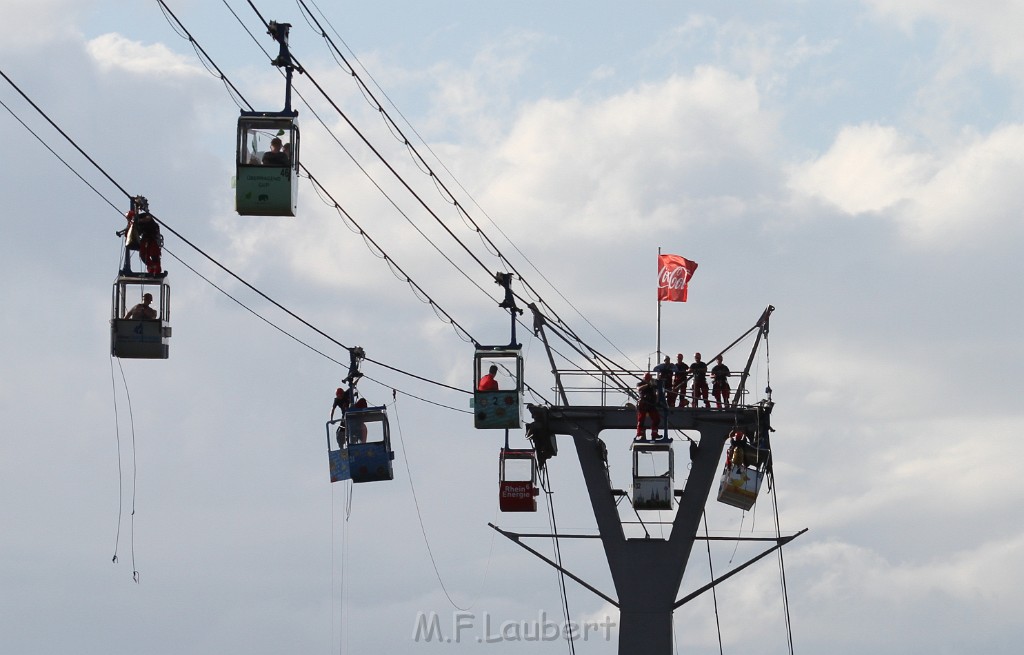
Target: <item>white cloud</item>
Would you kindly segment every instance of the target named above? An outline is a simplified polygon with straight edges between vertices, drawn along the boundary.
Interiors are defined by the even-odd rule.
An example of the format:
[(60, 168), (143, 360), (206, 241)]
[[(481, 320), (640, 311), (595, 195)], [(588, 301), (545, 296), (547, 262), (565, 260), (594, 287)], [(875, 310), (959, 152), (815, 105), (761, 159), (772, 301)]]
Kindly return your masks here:
[[(647, 224), (648, 229), (686, 223), (678, 207), (689, 199), (729, 194), (728, 181), (716, 174), (742, 161), (744, 167), (764, 156), (773, 138), (773, 119), (761, 110), (754, 82), (707, 66), (688, 76), (677, 75), (660, 82), (642, 85), (592, 103), (579, 98), (541, 100), (525, 108), (496, 152), (502, 169), (490, 183), (488, 204), (510, 208), (518, 216), (531, 216), (558, 235), (595, 236)], [(552, 208), (561, 212), (555, 225), (550, 223)], [(656, 218), (665, 209), (666, 221)]]
[(3, 4), (3, 15), (5, 26), (5, 33), (0, 42), (0, 51), (6, 50), (17, 51), (27, 47), (37, 47), (71, 38), (77, 38), (78, 30), (75, 25), (82, 12), (88, 9), (92, 2), (78, 2), (74, 0), (6, 0)]
[(960, 142), (945, 146), (933, 143), (931, 150), (913, 142), (894, 127), (868, 124), (843, 128), (828, 151), (816, 159), (794, 169), (789, 186), (800, 194), (821, 199), (849, 214), (882, 213), (897, 222), (910, 240), (930, 246), (964, 246), (1005, 238), (1007, 229), (1015, 230), (1024, 205), (1014, 189), (1024, 170), (1024, 126), (1014, 124), (1001, 127), (986, 135), (966, 133)]
[(1024, 4), (1014, 0), (983, 0), (967, 3), (956, 0), (865, 0), (882, 17), (895, 19), (901, 28), (910, 31), (918, 22), (933, 21), (943, 27), (947, 45), (944, 50), (956, 49), (958, 56), (965, 56), (979, 62), (987, 63), (996, 73), (1017, 75), (1024, 60), (1024, 43), (1020, 38), (1020, 25), (1024, 23)]
[(184, 76), (205, 73), (203, 69), (192, 62), (190, 58), (174, 53), (163, 44), (146, 45), (137, 41), (133, 41), (115, 33), (109, 33), (94, 38), (87, 43), (87, 52), (105, 72), (118, 69), (139, 75), (161, 75)]

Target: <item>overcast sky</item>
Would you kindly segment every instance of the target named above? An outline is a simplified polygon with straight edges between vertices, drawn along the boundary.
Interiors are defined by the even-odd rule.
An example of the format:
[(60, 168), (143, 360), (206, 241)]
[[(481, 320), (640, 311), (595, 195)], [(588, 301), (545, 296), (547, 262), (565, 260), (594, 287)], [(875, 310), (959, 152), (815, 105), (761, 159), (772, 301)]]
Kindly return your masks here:
[[(706, 517), (714, 535), (770, 534), (776, 499), (783, 532), (810, 529), (783, 551), (794, 653), (1017, 653), (1024, 600), (1024, 491), (1010, 458), (1024, 432), (1017, 373), (1024, 367), (1020, 302), (1024, 151), (1023, 1), (912, 0), (713, 2), (321, 2), (318, 17), (406, 134), (472, 218), (552, 308), (592, 346), (629, 365), (646, 366), (657, 355), (656, 261), (658, 248), (699, 262), (687, 302), (662, 306), (662, 350), (715, 353), (752, 326), (768, 303), (776, 307), (768, 348), (756, 360), (751, 389), (773, 388), (776, 488), (746, 514), (710, 499)], [(168, 361), (110, 360), (108, 317), (128, 193), (144, 195), (165, 224), (317, 328), (383, 364), (459, 388), (472, 384), (472, 345), (436, 315), (446, 313), (481, 343), (507, 343), (509, 322), (487, 272), (503, 266), (423, 172), (292, 0), (255, 1), (264, 18), (293, 23), (292, 50), (310, 75), (295, 77), (304, 163), (403, 274), (398, 275), (303, 179), (297, 218), (237, 217), (230, 184), (238, 104), (152, 0), (0, 0), (5, 22), (0, 68), (117, 183), (77, 153), (8, 83), (0, 81), (0, 100), (93, 186), (91, 190), (2, 106), (4, 210), (0, 235), (0, 526), (0, 650), (6, 653), (565, 653), (565, 641), (478, 643), (485, 624), (563, 620), (555, 571), (486, 526), (547, 532), (549, 514), (503, 515), (497, 511), (497, 459), (502, 433), (473, 430), (467, 396), (367, 362), (361, 390), (372, 404), (388, 403), (396, 452), (394, 482), (329, 484), (324, 423), (348, 353), (249, 291), (165, 229), (173, 330)], [(719, 653), (716, 602), (724, 652), (788, 653), (779, 563), (771, 556), (674, 614), (678, 653)], [(169, 0), (168, 6), (246, 100), (258, 109), (281, 109), (284, 82), (227, 6), (270, 52), (274, 46), (246, 1)], [(596, 528), (571, 442), (565, 438), (550, 470), (559, 530), (592, 534)], [(614, 593), (598, 541), (572, 540), (561, 549), (565, 566), (607, 593)], [(520, 327), (534, 403), (553, 400), (553, 380), (542, 344)], [(474, 622), (459, 644), (414, 641), (417, 616), (435, 611), (445, 631), (464, 608)], [(574, 622), (618, 620), (602, 600), (569, 580), (568, 605)], [(608, 434), (613, 484), (629, 488), (629, 434)], [(709, 564), (719, 575), (760, 551), (756, 545), (714, 548)], [(697, 543), (681, 594), (710, 580), (708, 552)], [(438, 216), (436, 221), (369, 151), (350, 120)], [(323, 356), (263, 322), (187, 268), (186, 264)], [(577, 653), (615, 653), (617, 643), (592, 634)], [(677, 487), (685, 481), (687, 453), (678, 447)], [(726, 357), (740, 369), (750, 340)]]

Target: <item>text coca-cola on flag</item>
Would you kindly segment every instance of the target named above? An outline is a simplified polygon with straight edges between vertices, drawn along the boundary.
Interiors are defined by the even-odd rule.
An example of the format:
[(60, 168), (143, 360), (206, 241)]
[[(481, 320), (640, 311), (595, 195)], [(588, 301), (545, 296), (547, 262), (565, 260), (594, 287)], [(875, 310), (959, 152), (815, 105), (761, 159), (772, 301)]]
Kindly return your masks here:
[(677, 255), (667, 254), (658, 254), (658, 300), (683, 302), (687, 301), (688, 284), (697, 268), (697, 263)]

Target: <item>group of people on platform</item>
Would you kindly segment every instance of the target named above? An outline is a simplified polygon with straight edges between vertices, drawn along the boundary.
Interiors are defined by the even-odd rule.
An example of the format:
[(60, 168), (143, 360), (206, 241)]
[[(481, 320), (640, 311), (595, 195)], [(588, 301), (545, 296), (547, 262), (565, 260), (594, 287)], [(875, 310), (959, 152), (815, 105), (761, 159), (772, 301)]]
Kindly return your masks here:
[[(659, 439), (658, 430), (661, 420), (661, 412), (676, 407), (698, 407), (698, 401), (703, 400), (704, 406), (710, 408), (707, 377), (710, 371), (712, 379), (711, 391), (717, 408), (729, 407), (731, 390), (728, 380), (731, 373), (720, 354), (716, 359), (716, 365), (709, 369), (698, 351), (694, 356), (694, 363), (687, 365), (682, 353), (677, 354), (677, 361), (672, 364), (670, 356), (666, 355), (663, 362), (654, 367), (653, 374), (649, 371), (637, 385), (637, 438), (642, 439), (646, 438), (645, 419), (649, 418), (652, 426), (652, 439)], [(690, 389), (689, 399), (687, 392), (688, 382)]]

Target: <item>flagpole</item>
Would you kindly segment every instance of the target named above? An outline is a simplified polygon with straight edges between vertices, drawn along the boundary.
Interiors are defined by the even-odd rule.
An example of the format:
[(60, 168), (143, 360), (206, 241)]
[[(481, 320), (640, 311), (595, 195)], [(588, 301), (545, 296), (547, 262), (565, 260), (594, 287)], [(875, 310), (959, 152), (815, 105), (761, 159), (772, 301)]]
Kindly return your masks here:
[[(657, 351), (657, 362), (661, 363), (661, 306), (662, 302), (660, 293), (658, 293), (657, 312), (657, 343), (656, 347)], [(659, 245), (658, 250), (658, 260), (659, 272), (660, 274), (661, 254), (661, 248)], [(659, 286), (660, 284), (660, 278), (659, 280)]]

